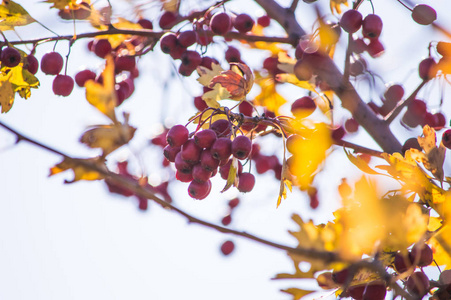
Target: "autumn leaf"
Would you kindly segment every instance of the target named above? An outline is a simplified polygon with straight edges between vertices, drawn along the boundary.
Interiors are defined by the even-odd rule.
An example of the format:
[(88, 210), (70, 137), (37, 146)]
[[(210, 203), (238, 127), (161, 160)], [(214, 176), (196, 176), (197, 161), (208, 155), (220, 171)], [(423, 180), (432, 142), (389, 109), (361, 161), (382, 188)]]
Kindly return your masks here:
[(232, 185), (237, 186), (238, 186), (238, 163), (239, 163), (237, 158), (233, 157), (232, 160), (229, 171), (226, 184), (222, 191), (220, 192), (224, 192), (229, 189)]
[(65, 179), (65, 183), (72, 183), (81, 180), (90, 180), (88, 181), (104, 179), (104, 175), (96, 171), (88, 166), (86, 165), (93, 165), (102, 170), (107, 171), (104, 159), (100, 157), (87, 159), (79, 159), (69, 158), (65, 157), (62, 162), (56, 165), (50, 169), (49, 177), (67, 170), (72, 170), (74, 174), (74, 179), (70, 181), (66, 180)]
[(160, 1), (162, 4), (162, 10), (165, 11), (169, 11), (174, 13), (178, 12), (178, 11), (180, 4), (180, 0), (160, 0)]
[(2, 31), (13, 30), (15, 26), (23, 26), (35, 22), (35, 21), (23, 7), (15, 2), (10, 0), (3, 0), (0, 6), (0, 30)]
[(75, 4), (76, 2), (76, 0), (46, 0), (45, 3), (49, 3), (54, 4), (50, 7), (52, 8), (61, 9), (59, 10), (63, 9), (70, 4)]
[[(225, 114), (220, 113), (212, 114), (216, 112), (216, 111), (212, 109), (203, 112), (199, 112), (189, 119), (189, 121), (191, 121), (195, 124), (203, 123), (204, 124), (200, 127), (204, 129), (205, 129), (210, 127), (211, 123), (212, 123), (218, 120), (223, 119), (228, 120), (227, 115)], [(219, 110), (224, 111), (224, 109), (223, 108), (219, 108)]]
[(8, 112), (11, 108), (14, 102), (14, 93), (15, 95), (11, 82), (7, 79), (3, 78), (3, 76), (0, 76), (0, 104), (2, 108), (1, 112), (4, 113)]
[(285, 293), (291, 294), (294, 297), (291, 299), (295, 300), (299, 300), (305, 296), (310, 294), (314, 292), (315, 291), (308, 291), (297, 288), (289, 288), (287, 289), (282, 289), (281, 291)]
[(220, 75), (215, 76), (211, 81), (209, 85), (210, 88), (214, 88), (214, 86), (218, 84), (222, 87), (225, 88), (230, 95), (229, 99), (236, 100), (243, 100), (248, 93), (251, 89), (254, 81), (252, 72), (248, 66), (244, 64), (240, 63), (231, 63), (231, 70), (221, 72)]
[(362, 171), (368, 174), (377, 175), (381, 175), (381, 173), (376, 172), (376, 171), (369, 167), (368, 163), (363, 159), (359, 156), (354, 156), (350, 151), (348, 152), (345, 148), (344, 150), (346, 154), (346, 155), (351, 162)]
[[(110, 34), (108, 35), (102, 35), (96, 36), (96, 39), (108, 39), (113, 49), (117, 48), (119, 46), (131, 37), (133, 35), (121, 34)], [(132, 22), (126, 19), (122, 18), (118, 18), (118, 22), (116, 22), (111, 24), (114, 28), (119, 29), (128, 30), (142, 30), (142, 26), (140, 24)], [(108, 25), (104, 25), (99, 27), (100, 30), (104, 30), (108, 29)]]
[(341, 4), (345, 4), (343, 5), (348, 6), (348, 1), (346, 0), (330, 0), (330, 8), (333, 15), (335, 11), (338, 14), (342, 13), (341, 12)]
[(267, 108), (268, 110), (274, 112), (277, 116), (279, 113), (279, 108), (287, 102), (287, 100), (277, 92), (275, 83), (273, 78), (257, 78), (255, 83), (261, 87), (261, 91), (254, 99), (254, 104), (258, 106), (262, 106)]
[(104, 71), (102, 72), (103, 84), (99, 83), (93, 80), (89, 80), (85, 83), (86, 93), (86, 98), (90, 104), (97, 108), (101, 112), (111, 119), (114, 122), (116, 122), (115, 108), (117, 103), (117, 97), (115, 89), (114, 64), (113, 58), (110, 54), (106, 58), (106, 65)]
[[(421, 157), (421, 161), (427, 170), (431, 171), (434, 176), (442, 182), (444, 177), (443, 166), (445, 155), (446, 149), (442, 142), (438, 148), (436, 145), (436, 137), (435, 130), (428, 125), (425, 125), (423, 129), (423, 137), (418, 137), (418, 141), (425, 153), (426, 157)], [(411, 149), (411, 152), (416, 152), (414, 151), (418, 149)]]
[(123, 124), (119, 122), (117, 122), (110, 125), (102, 125), (94, 126), (90, 129), (85, 132), (79, 140), (86, 145), (91, 148), (101, 148), (103, 151), (103, 158), (118, 148), (126, 144), (133, 138), (136, 128), (130, 126), (127, 121)]

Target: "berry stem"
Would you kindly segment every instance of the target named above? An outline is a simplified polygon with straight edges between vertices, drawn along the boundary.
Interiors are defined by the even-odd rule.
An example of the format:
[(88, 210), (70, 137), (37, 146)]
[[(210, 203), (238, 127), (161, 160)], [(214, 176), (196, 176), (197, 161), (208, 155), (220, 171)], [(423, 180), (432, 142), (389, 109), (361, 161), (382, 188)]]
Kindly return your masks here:
[(410, 11), (411, 11), (413, 10), (404, 3), (400, 0), (397, 0), (398, 2)]

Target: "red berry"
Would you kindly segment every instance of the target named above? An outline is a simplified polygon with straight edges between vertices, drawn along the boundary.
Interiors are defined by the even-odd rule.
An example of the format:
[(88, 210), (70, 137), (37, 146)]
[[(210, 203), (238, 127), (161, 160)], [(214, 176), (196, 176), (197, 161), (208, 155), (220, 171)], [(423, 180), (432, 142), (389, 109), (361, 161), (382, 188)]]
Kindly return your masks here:
[(424, 25), (428, 25), (434, 22), (437, 18), (437, 14), (435, 10), (431, 7), (425, 4), (418, 4), (413, 8), (412, 12), (412, 16), (413, 20), (419, 24)]
[(51, 75), (55, 75), (59, 74), (62, 69), (64, 61), (63, 60), (62, 56), (57, 52), (49, 52), (51, 53), (47, 53), (42, 57), (41, 62), (41, 71), (46, 74)]
[(167, 54), (171, 53), (176, 47), (177, 43), (177, 36), (173, 33), (170, 32), (163, 35), (160, 40), (160, 47), (162, 51), (163, 52)]
[(200, 161), (201, 166), (207, 170), (212, 172), (218, 168), (219, 164), (220, 161), (214, 158), (211, 153), (209, 149), (207, 149), (202, 151)]
[(236, 48), (232, 46), (229, 46), (225, 53), (225, 57), (226, 61), (230, 63), (233, 62), (240, 62), (241, 60), (241, 56), (240, 51)]
[(173, 147), (169, 145), (166, 145), (163, 150), (164, 155), (168, 161), (173, 162), (175, 162), (175, 158), (178, 153), (180, 152), (181, 148), (180, 146), (176, 147)]
[(412, 263), (409, 256), (408, 255), (404, 255), (400, 253), (398, 253), (395, 255), (394, 262), (394, 266), (396, 271), (400, 274), (400, 273), (404, 273), (406, 271), (411, 267)]
[(136, 66), (136, 62), (134, 57), (130, 56), (119, 56), (115, 58), (115, 72), (118, 73), (119, 73), (123, 71), (132, 71)]
[(212, 70), (212, 65), (213, 63), (218, 64), (220, 63), (215, 59), (208, 56), (204, 56), (203, 58), (202, 56), (202, 61), (200, 65), (209, 69)]
[(398, 84), (393, 84), (389, 86), (385, 92), (384, 95), (385, 100), (391, 102), (396, 103), (400, 101), (404, 95), (404, 90), (402, 86)]
[(181, 156), (183, 160), (191, 164), (194, 164), (200, 161), (200, 157), (202, 150), (195, 142), (194, 139), (189, 139), (182, 145), (181, 152)]
[(428, 80), (435, 77), (437, 73), (437, 67), (436, 69), (437, 64), (433, 58), (432, 57), (428, 57), (428, 58), (422, 60), (419, 65), (419, 74), (420, 78), (424, 80)]
[(74, 87), (74, 81), (71, 76), (66, 75), (62, 75), (60, 74), (55, 77), (53, 82), (52, 89), (55, 95), (66, 96), (70, 95)]
[(235, 246), (233, 242), (231, 241), (225, 241), (221, 246), (221, 252), (226, 256), (232, 253), (234, 249)]
[(175, 125), (168, 131), (166, 139), (167, 139), (168, 144), (174, 147), (181, 146), (188, 140), (189, 132), (187, 128), (185, 126), (181, 125)]
[(266, 15), (262, 16), (257, 19), (257, 22), (260, 26), (264, 27), (268, 27), (270, 25), (270, 21), (271, 21), (270, 17)]
[(374, 40), (373, 38), (367, 46), (366, 50), (371, 57), (376, 58), (380, 56), (384, 53), (385, 49), (383, 45), (379, 40), (375, 38)]
[(349, 270), (350, 269), (346, 268), (339, 271), (335, 271), (335, 269), (332, 274), (332, 280), (336, 283), (341, 285), (345, 283), (348, 279), (349, 274)]
[(178, 170), (176, 172), (176, 179), (180, 181), (181, 182), (189, 182), (193, 181), (193, 177), (191, 172), (185, 173), (182, 172)]
[(304, 118), (308, 116), (313, 113), (316, 108), (316, 104), (312, 98), (308, 96), (305, 96), (301, 98), (294, 101), (291, 107), (291, 111), (296, 118)]
[(255, 23), (254, 21), (249, 15), (245, 14), (240, 14), (236, 16), (233, 22), (233, 26), (241, 33), (245, 33), (251, 31)]
[(279, 73), (282, 71), (278, 68), (278, 64), (279, 62), (277, 57), (269, 57), (265, 59), (263, 63), (263, 68), (265, 68), (270, 73), (274, 75)]
[(411, 249), (413, 250), (409, 253), (410, 257), (410, 260), (420, 267), (424, 267), (429, 265), (432, 263), (433, 259), (433, 252), (431, 248), (426, 244), (417, 244)]
[(408, 150), (412, 148), (416, 149), (420, 151), (422, 151), (422, 149), (418, 142), (417, 138), (410, 138), (406, 140), (402, 147), (402, 152), (403, 154)]
[(365, 284), (362, 284), (358, 285), (350, 286), (347, 291), (348, 291), (349, 295), (350, 296), (355, 300), (363, 300), (363, 293), (366, 287), (366, 285)]
[[(81, 2), (79, 8), (75, 10), (74, 11), (74, 15), (75, 19), (82, 20), (87, 19), (91, 14), (91, 8), (89, 4), (85, 2)], [(147, 199), (146, 202), (147, 204)]]
[(203, 182), (208, 181), (212, 174), (212, 172), (202, 167), (201, 164), (195, 164), (192, 171), (192, 175), (193, 179), (199, 182)]
[(186, 174), (191, 174), (192, 170), (192, 165), (182, 159), (181, 154), (181, 152), (180, 152), (176, 154), (175, 161), (174, 161), (176, 169), (180, 172)]
[(445, 116), (441, 113), (440, 112), (435, 114), (434, 115), (434, 116), (436, 120), (436, 126), (433, 128), (436, 130), (440, 130), (444, 128), (446, 124), (446, 120)]
[(87, 69), (79, 72), (75, 75), (75, 80), (76, 84), (80, 87), (83, 87), (88, 80), (95, 80), (96, 76), (96, 73), (92, 72), (94, 71), (88, 70)]
[(236, 198), (229, 200), (228, 204), (231, 209), (232, 209), (238, 206), (240, 201), (239, 198)]
[(187, 77), (189, 76), (195, 71), (196, 67), (197, 66), (187, 65), (186, 65), (182, 63), (179, 67), (178, 71), (179, 73), (180, 74)]
[(196, 66), (199, 66), (202, 60), (202, 58), (199, 53), (195, 51), (187, 50), (181, 56), (181, 58), (182, 64), (186, 65), (186, 66), (194, 69), (198, 67)]
[(385, 284), (381, 282), (371, 282), (366, 285), (362, 297), (363, 295), (362, 300), (384, 300), (386, 295), (387, 289)]
[(250, 192), (253, 188), (255, 184), (255, 178), (253, 174), (249, 173), (243, 173), (239, 175), (239, 181), (237, 189), (241, 192), (244, 193)]
[(224, 216), (222, 220), (221, 219), (221, 223), (225, 226), (227, 226), (231, 223), (232, 219), (230, 213), (229, 215)]
[(383, 24), (381, 19), (378, 15), (372, 14), (368, 14), (364, 19), (362, 23), (362, 32), (363, 36), (372, 39), (377, 39), (380, 35), (382, 30)]
[(214, 130), (216, 133), (218, 137), (228, 136), (229, 135), (231, 130), (229, 121), (224, 119), (221, 119), (216, 121), (211, 124), (210, 129)]
[(346, 133), (344, 128), (341, 126), (338, 127), (333, 129), (331, 133), (333, 141), (341, 141), (345, 134)]
[(169, 29), (173, 27), (176, 23), (177, 19), (177, 15), (172, 12), (168, 11), (165, 11), (162, 15), (159, 21), (159, 25), (161, 29)]
[(200, 111), (202, 111), (209, 107), (208, 106), (204, 100), (203, 100), (201, 96), (198, 96), (194, 98), (194, 104), (196, 108)]
[(33, 55), (28, 55), (26, 58), (25, 67), (30, 73), (35, 74), (36, 74), (39, 68), (39, 63), (35, 56)]
[(231, 27), (231, 20), (230, 16), (226, 13), (217, 13), (211, 18), (210, 23), (210, 28), (212, 32), (219, 35), (223, 35), (229, 31)]
[(353, 33), (358, 31), (362, 25), (363, 18), (360, 12), (356, 10), (352, 9), (351, 9), (347, 11), (342, 15), (342, 16), (339, 23), (343, 30), (349, 33)]
[(247, 136), (242, 135), (237, 137), (232, 141), (231, 150), (232, 148), (232, 154), (237, 158), (242, 160), (247, 158), (249, 155), (251, 151), (252, 146), (252, 142), (251, 141)]
[(202, 148), (209, 149), (213, 144), (216, 140), (217, 136), (215, 131), (211, 129), (203, 129), (205, 130), (198, 131), (194, 136), (194, 140), (197, 145)]
[(246, 116), (252, 116), (254, 109), (252, 105), (247, 101), (242, 101), (244, 102), (241, 102), (238, 108), (240, 113), (241, 113)]
[(202, 200), (208, 196), (211, 190), (211, 184), (210, 180), (208, 180), (204, 182), (200, 182), (193, 180), (190, 184), (188, 188), (188, 192), (191, 197), (198, 200)]
[(100, 39), (95, 41), (93, 46), (94, 48), (94, 53), (101, 58), (105, 58), (107, 54), (111, 53), (112, 49), (112, 47), (110, 43), (107, 39)]
[(420, 271), (416, 271), (418, 272), (415, 272), (410, 276), (406, 282), (406, 286), (408, 291), (413, 294), (420, 295), (418, 296), (423, 296), (428, 292), (430, 284), (429, 282), (429, 278), (422, 272)]
[(180, 59), (185, 51), (186, 51), (186, 48), (177, 43), (173, 49), (172, 49), (170, 53), (169, 53), (172, 58), (176, 60), (176, 59)]
[(351, 47), (353, 52), (357, 54), (361, 54), (362, 53), (366, 50), (367, 46), (367, 45), (363, 39), (360, 38), (358, 39), (353, 40)]
[(137, 23), (144, 29), (148, 29), (151, 30), (153, 29), (153, 25), (151, 21), (147, 19), (139, 19)]
[(359, 127), (359, 123), (353, 118), (349, 118), (351, 119), (346, 120), (345, 125), (344, 125), (347, 132), (349, 133), (353, 133), (357, 131)]
[(417, 99), (414, 99), (413, 101), (409, 103), (408, 108), (408, 112), (412, 114), (418, 118), (418, 119), (422, 119), (425, 114), (426, 114), (427, 110), (427, 106), (425, 102), (421, 100)]
[(189, 30), (191, 31), (185, 31), (180, 33), (177, 39), (179, 44), (183, 46), (184, 47), (189, 47), (195, 43), (197, 41), (198, 37), (197, 33), (195, 31)]
[(211, 147), (211, 153), (213, 157), (214, 158), (218, 160), (225, 160), (231, 156), (232, 152), (232, 141), (228, 138), (222, 137), (217, 139), (216, 139), (212, 146)]

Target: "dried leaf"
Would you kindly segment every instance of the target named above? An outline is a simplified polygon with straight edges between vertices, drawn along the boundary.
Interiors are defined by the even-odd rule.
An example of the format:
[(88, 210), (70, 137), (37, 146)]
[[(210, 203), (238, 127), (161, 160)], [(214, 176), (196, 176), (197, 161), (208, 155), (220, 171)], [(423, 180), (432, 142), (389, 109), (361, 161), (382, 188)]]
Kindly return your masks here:
[(381, 173), (377, 172), (371, 168), (369, 166), (367, 162), (359, 156), (356, 156), (352, 155), (350, 151), (348, 152), (345, 148), (344, 150), (349, 160), (357, 167), (362, 171), (368, 174), (377, 175), (382, 175)]
[(270, 111), (274, 112), (278, 116), (279, 108), (287, 102), (287, 100), (277, 92), (276, 88), (276, 84), (272, 78), (257, 78), (256, 83), (261, 87), (261, 92), (255, 97), (254, 101), (255, 105), (260, 106), (266, 107)]
[[(127, 40), (131, 38), (132, 35), (122, 34), (112, 34), (108, 35), (102, 35), (96, 36), (96, 39), (108, 39), (113, 49), (114, 49), (122, 44)], [(126, 19), (122, 18), (118, 18), (118, 22), (110, 24), (114, 27), (114, 28), (126, 30), (142, 30), (142, 26), (140, 24), (132, 22)], [(104, 30), (108, 29), (108, 25), (104, 25), (99, 27), (99, 29)]]
[(7, 80), (9, 79), (4, 80), (4, 78), (0, 77), (0, 104), (2, 109), (1, 112), (4, 113), (8, 112), (11, 108), (14, 102), (14, 94), (15, 96), (11, 82)]
[(174, 13), (178, 12), (178, 11), (180, 4), (180, 0), (160, 0), (160, 1), (162, 4), (162, 10), (165, 11), (169, 11)]
[(314, 292), (315, 291), (308, 291), (297, 288), (287, 288), (289, 289), (285, 289), (281, 290), (282, 292), (290, 294), (293, 296), (292, 300), (298, 300), (304, 297), (305, 296), (310, 294)]
[(211, 81), (209, 85), (210, 88), (214, 88), (218, 83), (222, 87), (226, 89), (229, 94), (229, 98), (233, 100), (243, 100), (247, 94), (251, 90), (253, 83), (253, 75), (250, 69), (247, 65), (239, 63), (231, 63), (231, 70), (221, 72), (220, 75), (215, 76)]
[(100, 157), (96, 157), (98, 158), (82, 159), (64, 158), (62, 162), (58, 164), (51, 168), (49, 176), (53, 176), (54, 175), (70, 169), (74, 172), (74, 179), (70, 181), (65, 180), (65, 183), (72, 183), (81, 180), (99, 180), (104, 178), (104, 175), (85, 165), (87, 164), (95, 166), (107, 172), (107, 168), (104, 159)]
[(126, 144), (133, 138), (136, 128), (132, 127), (127, 123), (123, 124), (118, 122), (110, 125), (102, 125), (94, 126), (90, 129), (85, 132), (79, 140), (86, 145), (91, 148), (101, 148), (103, 151), (103, 158), (118, 148)]
[(2, 31), (13, 30), (15, 26), (23, 26), (35, 22), (35, 21), (23, 7), (15, 2), (10, 0), (3, 0), (0, 6), (0, 30)]
[(348, 1), (346, 0), (330, 0), (330, 8), (333, 15), (335, 11), (337, 14), (341, 14), (341, 4), (345, 4), (343, 5), (348, 6)]
[(90, 80), (85, 83), (86, 93), (86, 98), (90, 104), (97, 108), (101, 112), (111, 119), (114, 123), (116, 120), (115, 109), (117, 101), (117, 97), (115, 89), (114, 64), (113, 58), (110, 54), (106, 58), (106, 65), (104, 70), (102, 73), (103, 81), (103, 85), (93, 80)]
[(423, 149), (426, 155), (426, 158), (421, 157), (421, 161), (427, 170), (431, 171), (431, 172), (436, 178), (442, 182), (444, 177), (443, 166), (445, 155), (446, 149), (442, 142), (438, 148), (436, 145), (436, 137), (435, 130), (428, 125), (424, 125), (423, 132), (424, 137), (418, 137), (418, 141), (420, 145)]
[(52, 8), (61, 9), (59, 10), (63, 9), (70, 4), (74, 4), (77, 2), (74, 0), (46, 0), (45, 3), (49, 3), (54, 4), (50, 7)]
[(229, 171), (227, 181), (225, 186), (221, 192), (224, 192), (229, 189), (232, 185), (237, 186), (238, 186), (238, 179), (239, 181), (237, 174), (238, 176), (238, 159), (234, 157), (233, 156), (232, 161)]

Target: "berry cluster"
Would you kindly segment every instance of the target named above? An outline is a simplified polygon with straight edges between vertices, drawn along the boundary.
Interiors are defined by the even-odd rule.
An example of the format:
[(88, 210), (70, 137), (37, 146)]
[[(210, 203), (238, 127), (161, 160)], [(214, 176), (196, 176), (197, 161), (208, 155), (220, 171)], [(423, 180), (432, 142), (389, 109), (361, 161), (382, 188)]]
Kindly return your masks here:
[(221, 119), (212, 123), (208, 129), (203, 129), (191, 134), (185, 126), (181, 125), (175, 125), (167, 132), (167, 140), (168, 144), (164, 149), (164, 154), (167, 159), (175, 164), (176, 172), (176, 178), (182, 182), (190, 182), (188, 189), (188, 193), (192, 198), (201, 200), (207, 197), (211, 189), (211, 183), (210, 178), (216, 175), (218, 171), (223, 179), (227, 180), (234, 169), (238, 180), (237, 189), (242, 192), (249, 192), (253, 189), (255, 182), (255, 177), (251, 173), (243, 172), (243, 168), (240, 160), (244, 160), (248, 158), (251, 152), (252, 146), (252, 142), (247, 136), (243, 135), (237, 136), (231, 140), (232, 134), (230, 123), (227, 120)]

